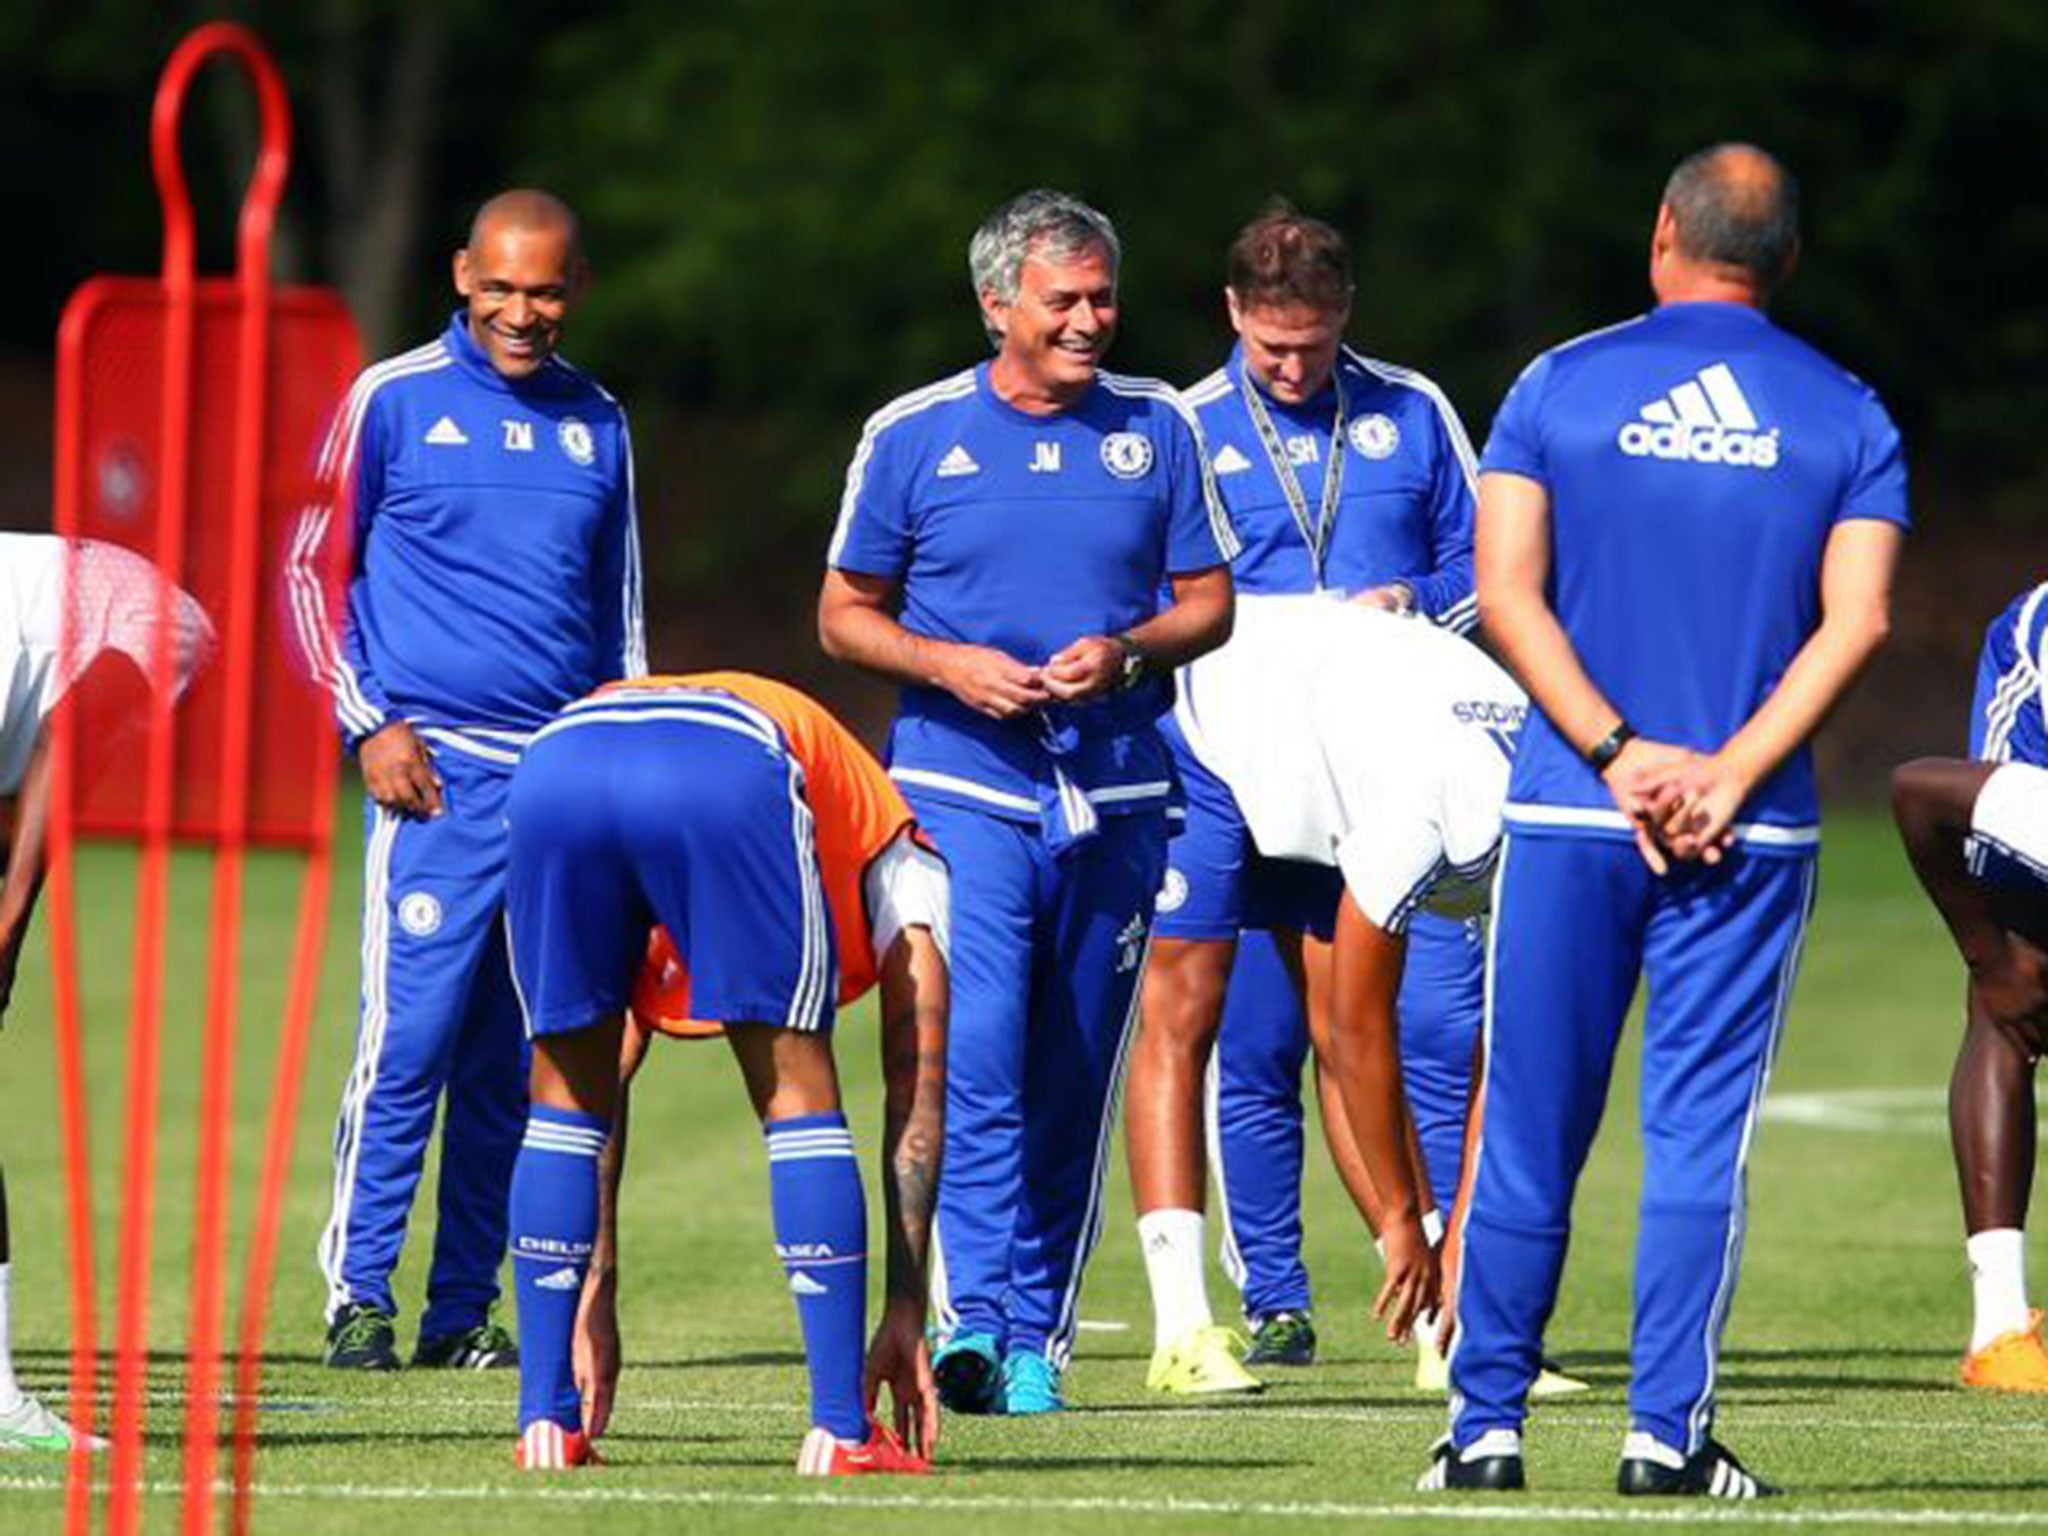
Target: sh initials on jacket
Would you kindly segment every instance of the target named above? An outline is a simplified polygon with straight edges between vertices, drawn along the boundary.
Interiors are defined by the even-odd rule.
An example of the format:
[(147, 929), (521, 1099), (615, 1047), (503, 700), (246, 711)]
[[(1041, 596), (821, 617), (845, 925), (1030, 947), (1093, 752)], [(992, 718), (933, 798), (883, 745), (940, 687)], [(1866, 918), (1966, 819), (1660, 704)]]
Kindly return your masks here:
[(1037, 474), (1059, 473), (1061, 469), (1061, 446), (1057, 441), (1041, 441), (1034, 442), (1033, 455), (1028, 467), (1031, 472)]

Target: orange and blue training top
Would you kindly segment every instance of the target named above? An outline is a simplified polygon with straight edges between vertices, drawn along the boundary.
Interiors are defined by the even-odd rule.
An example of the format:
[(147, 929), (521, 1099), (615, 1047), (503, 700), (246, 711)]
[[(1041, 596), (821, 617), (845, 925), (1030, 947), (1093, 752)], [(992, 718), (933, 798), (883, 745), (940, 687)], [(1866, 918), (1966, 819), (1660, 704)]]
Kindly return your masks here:
[[(858, 999), (875, 985), (877, 974), (863, 887), (866, 871), (876, 856), (916, 821), (908, 805), (875, 756), (821, 704), (787, 684), (751, 673), (725, 671), (680, 675), (656, 675), (608, 685), (598, 692), (659, 690), (720, 692), (742, 699), (772, 717), (804, 774), (805, 796), (813, 815), (817, 854), (836, 941), (840, 1007)], [(689, 973), (664, 928), (651, 933), (648, 954), (630, 1004), (638, 1022), (672, 1035), (703, 1038), (721, 1033), (719, 1025), (689, 1018)]]

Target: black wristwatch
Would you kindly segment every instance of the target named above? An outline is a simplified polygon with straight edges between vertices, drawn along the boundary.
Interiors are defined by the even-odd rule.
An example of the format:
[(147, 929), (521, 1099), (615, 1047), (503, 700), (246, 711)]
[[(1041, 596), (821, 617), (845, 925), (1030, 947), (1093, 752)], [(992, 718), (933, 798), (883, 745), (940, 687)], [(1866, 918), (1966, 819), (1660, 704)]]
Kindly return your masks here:
[(1631, 740), (1635, 739), (1636, 733), (1626, 720), (1617, 722), (1613, 729), (1586, 753), (1586, 760), (1596, 773), (1604, 773)]
[(1127, 691), (1133, 688), (1144, 678), (1147, 668), (1147, 657), (1130, 632), (1126, 631), (1111, 637), (1123, 653), (1115, 691)]

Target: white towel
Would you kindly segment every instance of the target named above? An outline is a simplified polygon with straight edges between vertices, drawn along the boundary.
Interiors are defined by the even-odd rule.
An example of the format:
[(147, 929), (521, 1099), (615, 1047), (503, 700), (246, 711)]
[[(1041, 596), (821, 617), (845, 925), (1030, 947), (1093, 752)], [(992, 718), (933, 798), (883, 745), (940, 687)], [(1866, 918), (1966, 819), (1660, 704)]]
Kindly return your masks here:
[(1497, 846), (1510, 754), (1528, 702), (1514, 682), (1475, 646), (1428, 623), (1320, 596), (1240, 597), (1233, 639), (1183, 670), (1176, 717), (1198, 758), (1231, 787), (1260, 853), (1341, 868), (1354, 898), (1370, 920), (1395, 929), (1434, 883), (1484, 867)]

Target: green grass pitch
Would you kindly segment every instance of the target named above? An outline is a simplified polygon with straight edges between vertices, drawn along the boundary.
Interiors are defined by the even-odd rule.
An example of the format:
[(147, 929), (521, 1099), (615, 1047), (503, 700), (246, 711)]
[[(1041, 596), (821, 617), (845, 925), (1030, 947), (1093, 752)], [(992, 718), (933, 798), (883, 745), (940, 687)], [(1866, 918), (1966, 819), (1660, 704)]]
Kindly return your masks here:
[[(1764, 1508), (1635, 1507), (1610, 1492), (1624, 1409), (1635, 1172), (1633, 1061), (1626, 1061), (1579, 1204), (1577, 1234), (1550, 1345), (1597, 1389), (1534, 1415), (1527, 1498), (1434, 1503), (1411, 1492), (1443, 1407), (1408, 1390), (1408, 1360), (1374, 1337), (1363, 1310), (1378, 1268), (1326, 1165), (1312, 1167), (1307, 1222), (1325, 1357), (1246, 1405), (1186, 1408), (1147, 1398), (1142, 1383), (1150, 1324), (1119, 1156), (1104, 1241), (1088, 1278), (1068, 1415), (1031, 1422), (948, 1420), (938, 1476), (810, 1485), (789, 1470), (807, 1417), (797, 1331), (769, 1241), (764, 1159), (731, 1064), (720, 1047), (668, 1046), (642, 1081), (623, 1241), (626, 1372), (606, 1469), (576, 1476), (524, 1477), (511, 1470), (515, 1382), (507, 1373), (345, 1377), (321, 1370), (315, 1239), (327, 1206), (327, 1140), (353, 1033), (356, 947), (355, 825), (345, 828), (323, 997), (288, 1205), (261, 1422), (259, 1530), (294, 1533), (648, 1531), (1063, 1532), (1417, 1529), (1500, 1522), (1541, 1531), (1644, 1522), (1864, 1528), (2048, 1526), (2048, 1402), (1970, 1397), (1951, 1386), (1968, 1315), (1958, 1213), (1940, 1105), (1960, 1007), (1958, 973), (1883, 821), (1848, 812), (1831, 822), (1819, 909), (1755, 1162), (1747, 1260), (1724, 1360), (1721, 1430), (1747, 1459), (1793, 1495)], [(68, 1293), (44, 939), (38, 934), (0, 1046), (0, 1148), (14, 1205), (14, 1337), (30, 1383), (62, 1395)], [(164, 1077), (155, 1271), (149, 1529), (174, 1528), (206, 863), (180, 856)], [(82, 870), (102, 1297), (110, 1296), (124, 1079), (131, 867), (123, 854), (94, 850)], [(240, 1224), (255, 1167), (296, 867), (266, 858), (251, 879), (247, 1011), (237, 1108)], [(18, 1455), (0, 1465), (0, 1533), (60, 1530), (62, 1465)], [(873, 1026), (858, 1015), (839, 1032), (853, 1119), (871, 1177), (878, 1122)], [(399, 1279), (406, 1346), (420, 1299), (432, 1198), (423, 1199)]]

